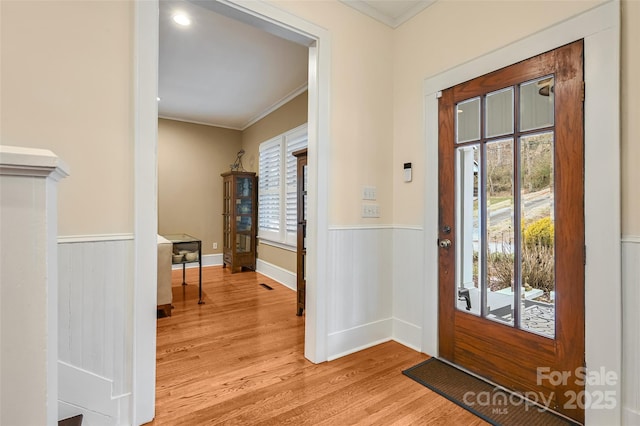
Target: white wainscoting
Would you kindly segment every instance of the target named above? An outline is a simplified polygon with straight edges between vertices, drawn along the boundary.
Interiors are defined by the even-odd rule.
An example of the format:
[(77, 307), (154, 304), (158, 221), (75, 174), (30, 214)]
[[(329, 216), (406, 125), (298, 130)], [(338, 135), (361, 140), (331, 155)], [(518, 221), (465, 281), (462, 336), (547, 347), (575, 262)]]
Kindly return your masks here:
[(640, 356), (640, 236), (622, 237), (622, 321), (623, 327), (622, 370), (620, 375), (622, 382), (622, 396), (621, 400), (623, 421), (623, 425), (640, 425), (640, 366), (638, 362)]
[(327, 300), (327, 309), (328, 359), (333, 359), (379, 343), (391, 339), (392, 321), (392, 299), (393, 231), (392, 227), (340, 227), (330, 228), (328, 241)]
[(393, 325), (392, 336), (394, 340), (417, 351), (421, 351), (422, 345), (422, 329), (424, 302), (423, 304), (424, 274), (424, 233), (421, 228), (395, 227), (393, 237)]
[(58, 239), (59, 291), (59, 411), (67, 416), (81, 413), (95, 419), (95, 424), (120, 424), (129, 423), (132, 387), (133, 286), (133, 237), (129, 235), (110, 236), (62, 237)]

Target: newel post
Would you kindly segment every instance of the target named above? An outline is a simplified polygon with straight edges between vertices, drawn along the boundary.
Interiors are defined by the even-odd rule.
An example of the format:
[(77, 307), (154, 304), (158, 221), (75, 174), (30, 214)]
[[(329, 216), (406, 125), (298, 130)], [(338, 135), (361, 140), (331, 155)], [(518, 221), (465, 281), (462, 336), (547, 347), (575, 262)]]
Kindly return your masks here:
[(5, 425), (19, 424), (56, 425), (58, 420), (58, 375), (57, 371), (58, 349), (58, 276), (57, 251), (57, 182), (68, 175), (68, 168), (56, 155), (47, 150), (7, 146), (0, 145), (0, 424)]

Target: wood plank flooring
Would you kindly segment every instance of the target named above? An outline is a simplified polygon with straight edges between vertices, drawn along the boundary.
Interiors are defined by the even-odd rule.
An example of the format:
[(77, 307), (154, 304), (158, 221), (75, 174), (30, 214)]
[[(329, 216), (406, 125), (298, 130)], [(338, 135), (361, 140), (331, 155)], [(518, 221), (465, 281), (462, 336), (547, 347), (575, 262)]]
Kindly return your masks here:
[[(304, 317), (296, 317), (296, 292), (255, 272), (232, 273), (221, 267), (203, 267), (203, 289), (205, 305), (198, 305), (197, 269), (187, 270), (187, 286), (182, 286), (182, 271), (173, 271), (173, 316), (158, 319), (157, 342), (157, 382), (156, 419), (148, 425), (190, 425), (219, 424), (264, 425), (342, 425), (355, 424), (378, 425), (440, 424), (481, 425), (485, 422), (400, 373), (428, 357), (392, 341), (330, 362), (314, 364), (303, 358)], [(262, 287), (260, 283), (268, 284), (273, 290)]]

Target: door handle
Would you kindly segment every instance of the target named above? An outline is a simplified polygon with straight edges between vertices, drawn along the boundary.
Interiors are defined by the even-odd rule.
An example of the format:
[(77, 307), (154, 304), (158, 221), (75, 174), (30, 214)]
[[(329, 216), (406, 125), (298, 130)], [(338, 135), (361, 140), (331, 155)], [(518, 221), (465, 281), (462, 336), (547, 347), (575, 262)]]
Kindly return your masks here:
[(439, 247), (448, 249), (451, 245), (451, 241), (448, 239), (439, 239), (438, 242)]

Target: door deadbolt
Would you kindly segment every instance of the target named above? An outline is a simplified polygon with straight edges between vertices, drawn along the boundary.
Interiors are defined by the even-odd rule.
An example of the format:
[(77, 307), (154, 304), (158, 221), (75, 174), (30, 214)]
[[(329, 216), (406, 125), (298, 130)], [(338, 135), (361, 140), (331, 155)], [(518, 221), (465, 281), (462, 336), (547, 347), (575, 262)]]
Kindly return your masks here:
[(451, 245), (451, 241), (448, 239), (440, 239), (438, 243), (440, 248), (446, 248), (448, 249)]

